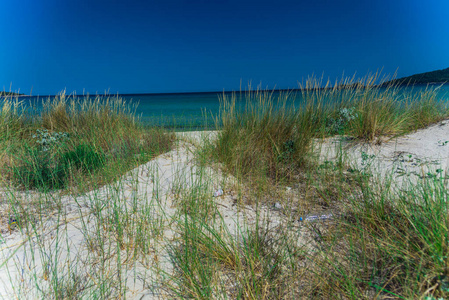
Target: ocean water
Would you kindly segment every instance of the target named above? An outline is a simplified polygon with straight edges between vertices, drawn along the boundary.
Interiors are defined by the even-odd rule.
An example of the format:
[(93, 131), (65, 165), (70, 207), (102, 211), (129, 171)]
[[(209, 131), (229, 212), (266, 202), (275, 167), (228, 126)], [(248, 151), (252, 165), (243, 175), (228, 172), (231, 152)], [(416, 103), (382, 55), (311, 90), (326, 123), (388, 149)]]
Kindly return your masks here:
[[(124, 100), (137, 104), (137, 112), (141, 117), (141, 119), (144, 123), (158, 126), (190, 129), (197, 129), (203, 127), (208, 127), (213, 128), (214, 120), (218, 113), (220, 108), (220, 98), (224, 93), (179, 93), (177, 94), (151, 94), (129, 95), (121, 95)], [(230, 96), (228, 93), (226, 96)]]
[[(145, 124), (171, 128), (187, 130), (208, 129), (213, 129), (215, 124), (214, 120), (218, 115), (220, 108), (220, 99), (224, 95), (230, 99), (232, 93), (214, 92), (206, 93), (187, 93), (165, 94), (133, 94), (119, 95), (123, 100), (132, 105), (136, 105), (136, 113)], [(54, 96), (29, 96), (17, 98), (23, 102), (25, 106), (39, 105), (42, 101)], [(293, 109), (304, 102), (300, 91), (290, 91), (289, 96), (288, 105)], [(449, 85), (443, 85), (438, 90), (438, 98), (449, 103)], [(236, 103), (238, 108), (243, 108), (246, 101), (245, 93), (236, 93)], [(426, 86), (415, 85), (413, 88), (408, 87), (402, 88), (404, 93), (411, 92), (416, 93), (425, 90)], [(274, 91), (271, 95), (275, 102), (280, 93), (285, 95), (285, 92)], [(77, 97), (82, 98), (85, 96), (78, 96)]]

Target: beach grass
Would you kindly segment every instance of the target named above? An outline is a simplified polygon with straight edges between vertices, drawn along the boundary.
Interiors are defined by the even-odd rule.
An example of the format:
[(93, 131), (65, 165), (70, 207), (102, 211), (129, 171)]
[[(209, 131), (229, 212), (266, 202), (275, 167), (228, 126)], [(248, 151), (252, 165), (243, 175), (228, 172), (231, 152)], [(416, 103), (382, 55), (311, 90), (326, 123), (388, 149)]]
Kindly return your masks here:
[(448, 297), (447, 280), (448, 248), (447, 237), (447, 183), (437, 178), (423, 181), (418, 184), (409, 184), (401, 190), (391, 189), (388, 180), (380, 182), (361, 182), (358, 191), (347, 195), (345, 209), (339, 224), (327, 233), (329, 240), (326, 250), (321, 252), (322, 257), (314, 260), (316, 275), (320, 280), (315, 282), (314, 292), (319, 294), (322, 298), (330, 297), (335, 294), (352, 299), (392, 298), (399, 299), (444, 299)]
[(339, 135), (345, 135), (358, 141), (380, 144), (384, 141), (428, 126), (449, 117), (448, 106), (437, 99), (437, 88), (429, 88), (418, 93), (412, 91), (404, 92), (399, 86), (392, 84), (379, 89), (380, 74), (373, 74), (356, 81), (352, 78), (343, 79), (333, 85), (329, 81), (325, 83), (320, 79), (312, 77), (300, 85), (302, 103), (292, 104), (294, 96), (292, 92), (280, 93), (275, 99), (272, 92), (265, 90), (248, 90), (243, 96), (246, 103), (243, 109), (236, 106), (236, 93), (230, 97), (224, 93), (221, 99), (222, 105), (220, 113), (216, 120), (217, 127), (221, 129), (215, 148), (209, 150), (212, 156), (225, 166), (227, 170), (237, 176), (261, 174), (276, 181), (282, 181), (294, 178), (314, 160), (310, 151), (313, 139)]
[[(106, 257), (114, 255), (115, 251), (124, 250), (132, 256), (149, 252), (148, 238), (158, 235), (158, 218), (153, 218), (154, 209), (151, 201), (139, 207), (134, 203), (132, 215), (119, 190), (125, 189), (122, 177), (131, 170), (170, 150), (175, 142), (175, 134), (156, 128), (149, 128), (143, 125), (136, 116), (134, 107), (117, 97), (81, 99), (60, 93), (57, 97), (46, 100), (38, 108), (25, 105), (12, 96), (3, 99), (0, 117), (1, 134), (0, 143), (2, 197), (1, 206), (1, 240), (4, 244), (4, 236), (20, 233), (25, 238), (18, 245), (17, 251), (26, 243), (33, 244), (23, 253), (29, 267), (26, 273), (13, 256), (6, 254), (8, 247), (2, 249), (1, 266), (10, 263), (21, 269), (22, 278), (38, 289), (30, 293), (22, 286), (11, 286), (17, 297), (61, 299), (97, 298), (102, 299), (123, 295), (125, 277), (120, 274), (108, 274), (112, 262)], [(67, 236), (68, 222), (77, 221), (85, 243), (85, 253), (73, 246)], [(83, 200), (67, 210), (64, 199), (85, 195)], [(50, 243), (41, 232), (55, 229), (54, 239)], [(68, 263), (62, 266), (58, 263), (62, 252)], [(70, 256), (72, 252), (84, 253), (83, 258)], [(88, 207), (90, 212), (84, 216), (82, 207)], [(107, 196), (97, 190), (105, 188)], [(115, 243), (118, 248), (112, 247), (110, 243)], [(15, 270), (7, 269), (8, 275)], [(79, 210), (79, 215), (74, 217), (74, 213)], [(94, 221), (98, 226), (91, 226)]]
[(86, 98), (82, 100), (61, 93), (56, 98), (44, 100), (39, 111), (34, 107), (25, 107), (13, 97), (4, 99), (0, 124), (2, 131), (2, 143), (0, 151), (4, 163), (1, 167), (4, 179), (9, 180), (24, 188), (56, 189), (80, 186), (75, 182), (89, 179), (91, 186), (99, 185), (109, 182), (134, 167), (170, 149), (175, 136), (155, 128), (145, 128), (135, 115), (135, 108), (116, 97), (106, 98), (97, 97), (93, 99)]

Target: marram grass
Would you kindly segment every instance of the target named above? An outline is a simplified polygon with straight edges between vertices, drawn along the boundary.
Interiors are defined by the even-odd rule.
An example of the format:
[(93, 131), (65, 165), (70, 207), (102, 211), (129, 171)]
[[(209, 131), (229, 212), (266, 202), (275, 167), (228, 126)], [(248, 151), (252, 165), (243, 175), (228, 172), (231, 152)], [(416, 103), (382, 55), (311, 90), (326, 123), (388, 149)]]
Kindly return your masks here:
[[(101, 184), (116, 178), (121, 173), (170, 149), (174, 136), (159, 129), (144, 127), (135, 114), (135, 108), (116, 97), (103, 99), (99, 97), (79, 99), (62, 93), (56, 97), (43, 101), (41, 110), (30, 107), (26, 108), (12, 97), (4, 99), (0, 117), (0, 124), (3, 136), (0, 146), (0, 156), (3, 162), (2, 169), (3, 179), (11, 181), (25, 188), (42, 188), (47, 189), (76, 187), (76, 181), (89, 178), (93, 180), (91, 184)], [(117, 166), (121, 169), (117, 173)]]
[[(222, 105), (220, 113), (216, 120), (217, 127), (221, 129), (215, 148), (211, 151), (211, 155), (225, 166), (226, 170), (236, 175), (249, 176), (260, 174), (279, 182), (294, 179), (312, 161), (310, 151), (313, 140), (338, 134), (349, 136), (361, 142), (372, 142), (380, 144), (384, 141), (430, 125), (448, 117), (449, 113), (447, 105), (437, 100), (437, 88), (428, 88), (422, 92), (406, 91), (397, 85), (391, 84), (379, 87), (379, 73), (356, 81), (350, 78), (332, 84), (313, 77), (300, 86), (302, 103), (293, 103), (294, 95), (290, 92), (282, 92), (275, 98), (272, 92), (264, 90), (249, 91), (244, 94), (228, 96), (224, 94), (221, 99)], [(243, 109), (236, 104), (237, 97), (243, 97), (246, 103)]]

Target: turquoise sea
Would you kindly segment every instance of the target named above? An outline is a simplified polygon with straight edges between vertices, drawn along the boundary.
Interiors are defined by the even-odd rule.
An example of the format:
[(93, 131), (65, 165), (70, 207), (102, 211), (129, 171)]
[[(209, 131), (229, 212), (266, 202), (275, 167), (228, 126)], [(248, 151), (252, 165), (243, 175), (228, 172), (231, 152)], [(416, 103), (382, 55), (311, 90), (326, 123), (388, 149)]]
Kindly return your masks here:
[[(220, 98), (224, 95), (229, 98), (233, 93), (227, 92), (207, 92), (205, 93), (184, 93), (162, 94), (123, 94), (118, 96), (130, 104), (137, 105), (136, 111), (143, 122), (149, 125), (154, 125), (178, 129), (189, 130), (203, 129), (205, 128), (214, 129), (214, 119), (218, 114), (220, 107)], [(42, 101), (55, 96), (25, 96), (27, 97), (17, 97), (27, 106), (33, 103), (39, 105)], [(441, 86), (438, 90), (438, 97), (443, 101), (449, 101), (449, 84)], [(301, 92), (299, 91), (290, 91), (292, 105), (298, 105), (302, 102)], [(242, 94), (236, 93), (237, 106), (243, 107), (245, 100), (245, 96), (243, 91)], [(415, 85), (412, 92), (418, 92), (424, 90), (426, 86)], [(284, 92), (274, 91), (272, 96), (275, 101), (279, 94)], [(404, 92), (410, 91), (411, 87), (403, 87)], [(82, 98), (85, 96), (78, 96), (77, 97)], [(90, 98), (94, 97), (91, 94)]]

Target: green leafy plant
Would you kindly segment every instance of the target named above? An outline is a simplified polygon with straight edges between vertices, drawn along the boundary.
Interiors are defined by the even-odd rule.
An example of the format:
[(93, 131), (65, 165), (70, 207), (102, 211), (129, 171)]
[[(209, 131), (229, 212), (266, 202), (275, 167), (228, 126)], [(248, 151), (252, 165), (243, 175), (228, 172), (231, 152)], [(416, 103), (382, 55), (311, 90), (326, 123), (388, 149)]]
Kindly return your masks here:
[(327, 120), (326, 129), (327, 130), (329, 134), (342, 134), (347, 127), (350, 122), (358, 117), (358, 115), (355, 111), (355, 107), (351, 107), (349, 108), (342, 108), (336, 112), (336, 117), (334, 118), (330, 118)]
[(281, 161), (286, 161), (291, 160), (293, 155), (295, 151), (295, 145), (294, 140), (288, 140), (282, 144), (282, 150), (283, 150), (278, 157), (278, 160)]
[(67, 169), (74, 168), (80, 170), (85, 173), (90, 172), (94, 170), (99, 168), (104, 165), (104, 155), (102, 151), (96, 151), (92, 145), (84, 144), (79, 144), (74, 150), (63, 153), (59, 163)]
[(37, 129), (35, 134), (33, 134), (32, 138), (36, 140), (36, 143), (40, 145), (40, 146), (43, 151), (47, 151), (64, 142), (68, 140), (69, 138), (69, 134), (65, 132), (53, 132), (55, 133), (50, 132), (46, 129)]
[(361, 155), (361, 159), (362, 159), (361, 163), (363, 167), (369, 167), (371, 165), (372, 161), (375, 157), (375, 155), (374, 154), (370, 155), (363, 151), (362, 151)]

